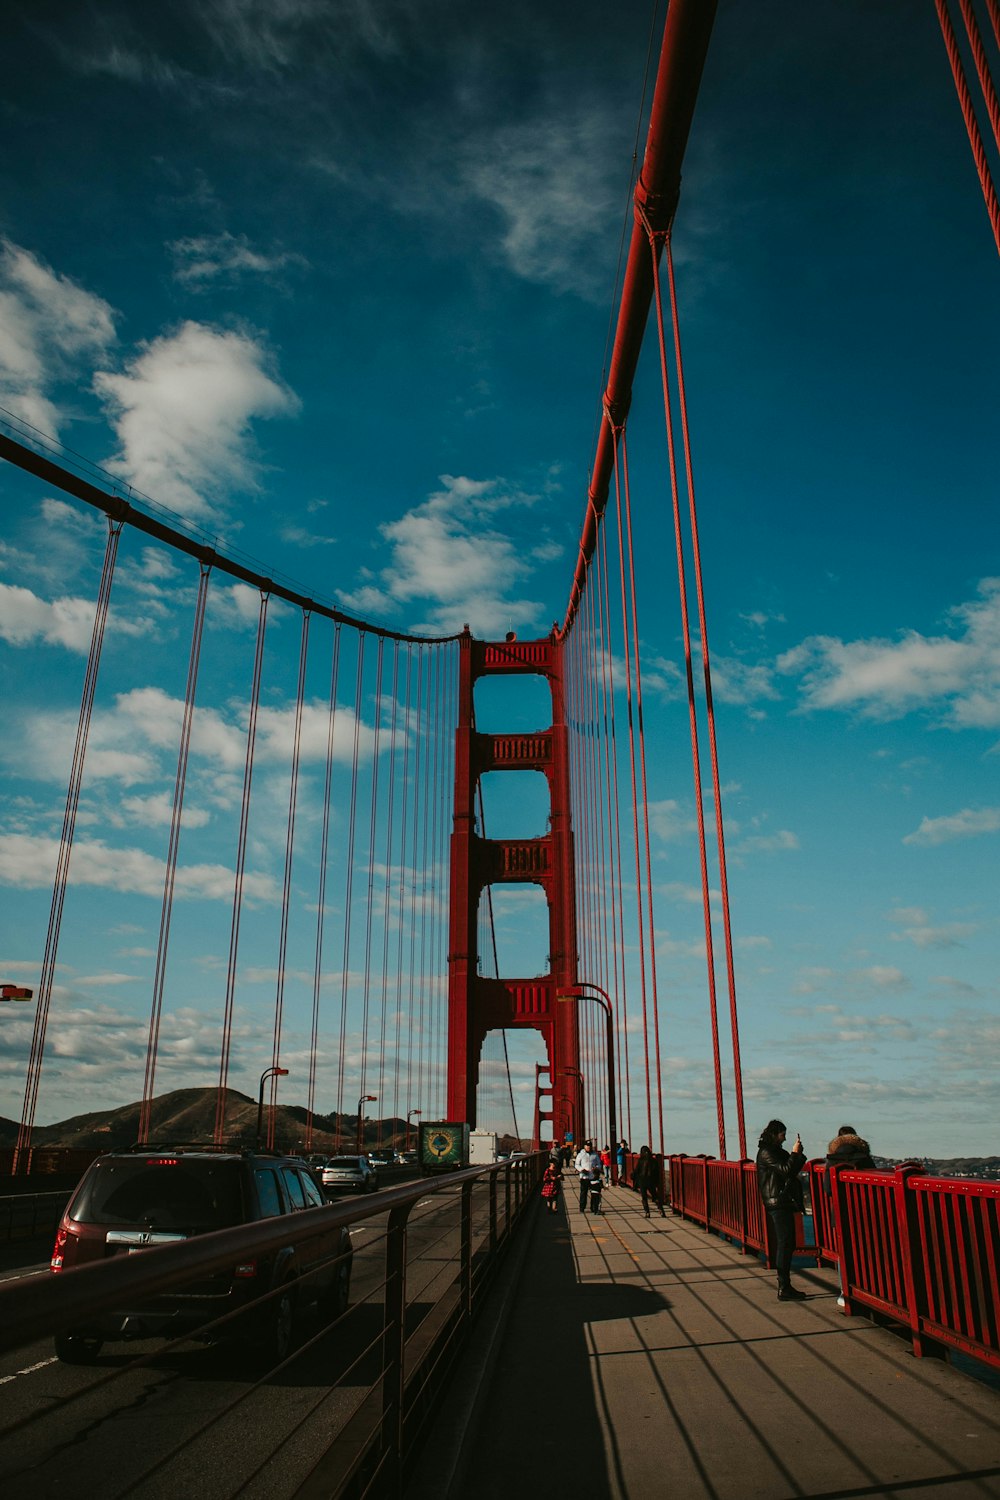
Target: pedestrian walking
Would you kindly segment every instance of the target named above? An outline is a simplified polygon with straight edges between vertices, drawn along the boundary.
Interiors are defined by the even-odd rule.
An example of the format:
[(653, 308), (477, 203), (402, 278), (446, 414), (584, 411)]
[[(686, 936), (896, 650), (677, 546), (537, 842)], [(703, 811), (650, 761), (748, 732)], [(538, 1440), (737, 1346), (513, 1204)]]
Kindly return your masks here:
[(618, 1180), (619, 1186), (624, 1186), (626, 1182), (626, 1161), (628, 1150), (628, 1146), (626, 1141), (623, 1139), (617, 1143), (616, 1153), (618, 1172)]
[(595, 1171), (599, 1176), (601, 1169), (601, 1162), (599, 1154), (594, 1150), (593, 1141), (587, 1140), (576, 1157), (575, 1168), (579, 1175), (580, 1190), (579, 1203), (580, 1212), (585, 1212), (587, 1208), (591, 1177)]
[(649, 1197), (651, 1194), (661, 1217), (666, 1217), (660, 1194), (660, 1167), (657, 1159), (653, 1155), (649, 1146), (645, 1144), (641, 1149), (633, 1174), (632, 1186), (641, 1192), (642, 1206), (645, 1217), (650, 1218)]
[(602, 1214), (603, 1168), (599, 1166), (592, 1170), (589, 1182), (589, 1203), (590, 1213), (598, 1215)]
[[(826, 1163), (827, 1171), (823, 1181), (828, 1193), (832, 1191), (831, 1167), (841, 1167), (851, 1170), (875, 1170), (875, 1163), (870, 1153), (869, 1143), (857, 1133), (855, 1127), (849, 1124), (839, 1126), (837, 1136), (829, 1142)], [(844, 1262), (842, 1252), (838, 1258), (838, 1272), (840, 1283), (840, 1293), (837, 1300), (839, 1307), (846, 1308), (846, 1288), (844, 1274)]]
[(791, 1154), (785, 1150), (786, 1126), (779, 1120), (771, 1120), (759, 1137), (756, 1165), (759, 1189), (772, 1231), (774, 1264), (776, 1269), (779, 1301), (803, 1299), (806, 1294), (791, 1285), (790, 1274), (795, 1242), (795, 1215), (804, 1209), (803, 1194), (800, 1173), (805, 1161), (801, 1138), (797, 1133)]
[(559, 1164), (550, 1161), (545, 1170), (542, 1181), (541, 1194), (544, 1206), (548, 1212), (556, 1213), (558, 1208), (558, 1191), (561, 1172)]

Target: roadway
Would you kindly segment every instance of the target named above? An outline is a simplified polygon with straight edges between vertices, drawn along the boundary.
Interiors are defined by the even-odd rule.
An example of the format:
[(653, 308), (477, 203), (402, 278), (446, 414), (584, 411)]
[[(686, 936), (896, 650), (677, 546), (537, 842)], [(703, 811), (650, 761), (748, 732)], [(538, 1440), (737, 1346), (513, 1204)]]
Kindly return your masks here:
[[(47, 1500), (82, 1482), (108, 1500), (135, 1493), (147, 1500), (175, 1500), (180, 1493), (202, 1493), (218, 1500), (235, 1494), (279, 1500), (294, 1494), (321, 1451), (378, 1379), (384, 1262), (383, 1219), (351, 1227), (354, 1255), (349, 1312), (338, 1324), (324, 1329), (316, 1320), (301, 1320), (297, 1354), (282, 1368), (261, 1378), (235, 1346), (188, 1343), (168, 1349), (161, 1340), (106, 1344), (94, 1367), (68, 1366), (56, 1360), (50, 1339), (0, 1356), (0, 1489), (6, 1500)], [(458, 1191), (448, 1191), (420, 1201), (410, 1217), (407, 1277), (408, 1323), (411, 1330), (453, 1280), (458, 1239)], [(487, 1230), (488, 1197), (485, 1185), (473, 1193), (474, 1238)], [(1, 1282), (48, 1269), (46, 1260), (0, 1270)], [(47, 1257), (48, 1242), (29, 1242)]]

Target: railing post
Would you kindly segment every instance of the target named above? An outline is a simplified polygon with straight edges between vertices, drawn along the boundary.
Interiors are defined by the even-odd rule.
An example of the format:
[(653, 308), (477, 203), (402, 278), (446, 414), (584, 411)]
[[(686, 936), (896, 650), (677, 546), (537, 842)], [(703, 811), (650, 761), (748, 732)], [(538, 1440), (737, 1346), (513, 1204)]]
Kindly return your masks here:
[(741, 1238), (740, 1251), (744, 1256), (748, 1254), (749, 1224), (748, 1201), (748, 1174), (745, 1169), (746, 1161), (741, 1159), (739, 1165), (740, 1205), (740, 1230)]
[(472, 1316), (472, 1182), (464, 1182), (461, 1189), (460, 1228), (460, 1296), (462, 1315), (467, 1323)]
[(909, 1180), (924, 1173), (923, 1167), (914, 1165), (902, 1165), (894, 1171), (893, 1197), (900, 1251), (907, 1312), (914, 1356), (919, 1357), (941, 1353), (942, 1347), (939, 1341), (926, 1337), (922, 1332), (922, 1321), (926, 1303), (924, 1258), (916, 1230), (914, 1198), (908, 1187)]
[(383, 1399), (381, 1441), (382, 1451), (391, 1454), (392, 1482), (397, 1492), (401, 1494), (404, 1408), (404, 1373), (407, 1223), (409, 1207), (390, 1210), (386, 1232), (384, 1321), (383, 1326), (383, 1364), (382, 1371)]
[(489, 1191), (489, 1242), (491, 1259), (496, 1252), (498, 1237), (497, 1172), (492, 1170), (488, 1175)]

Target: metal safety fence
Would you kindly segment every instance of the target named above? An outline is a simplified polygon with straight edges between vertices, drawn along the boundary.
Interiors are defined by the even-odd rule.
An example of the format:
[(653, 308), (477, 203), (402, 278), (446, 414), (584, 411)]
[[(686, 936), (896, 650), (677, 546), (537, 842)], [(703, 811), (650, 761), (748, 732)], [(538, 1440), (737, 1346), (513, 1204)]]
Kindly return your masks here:
[[(811, 1244), (800, 1214), (795, 1253), (838, 1268), (847, 1312), (869, 1309), (906, 1328), (916, 1356), (953, 1349), (1000, 1369), (1000, 1183), (928, 1176), (919, 1165), (905, 1164), (886, 1171), (852, 1171), (817, 1160), (805, 1165), (811, 1208)], [(674, 1155), (669, 1157), (671, 1210), (711, 1232), (726, 1236), (745, 1253), (759, 1253), (768, 1259), (767, 1220), (757, 1187), (754, 1162)]]
[[(376, 1195), (209, 1233), (53, 1275), (43, 1272), (0, 1284), (0, 1382), (31, 1376), (38, 1393), (24, 1408), (7, 1398), (0, 1422), (0, 1488), (13, 1499), (46, 1482), (44, 1464), (69, 1447), (104, 1496), (177, 1491), (198, 1463), (222, 1470), (226, 1480), (213, 1482), (213, 1495), (261, 1494), (298, 1500), (395, 1496), (429, 1426), (449, 1402), (448, 1377), (517, 1228), (535, 1195), (545, 1160), (538, 1154), (494, 1166), (467, 1169), (383, 1190)], [(260, 1370), (236, 1338), (245, 1323), (202, 1327), (196, 1337), (106, 1346), (82, 1369), (53, 1360), (48, 1341), (112, 1310), (204, 1283), (207, 1277), (342, 1230), (351, 1231), (350, 1303), (339, 1315), (297, 1319), (292, 1352), (273, 1367)], [(133, 1427), (155, 1384), (160, 1405), (137, 1443)], [(278, 1286), (252, 1305), (255, 1316), (285, 1290)], [(128, 1425), (128, 1449), (114, 1435), (118, 1418)], [(180, 1399), (186, 1378), (197, 1396)]]

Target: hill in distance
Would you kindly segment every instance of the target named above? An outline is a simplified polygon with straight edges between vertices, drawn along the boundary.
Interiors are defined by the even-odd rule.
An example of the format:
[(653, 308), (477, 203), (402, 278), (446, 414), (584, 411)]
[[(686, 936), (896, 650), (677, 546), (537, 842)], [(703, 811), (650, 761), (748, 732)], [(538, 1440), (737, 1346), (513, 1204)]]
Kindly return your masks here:
[[(64, 1147), (93, 1150), (113, 1150), (133, 1145), (137, 1140), (141, 1105), (139, 1101), (119, 1108), (86, 1113), (46, 1126), (36, 1126), (33, 1133), (34, 1147)], [(152, 1100), (149, 1144), (212, 1142), (214, 1136), (217, 1088), (180, 1089)], [(312, 1152), (352, 1151), (356, 1142), (357, 1118), (354, 1114), (313, 1115)], [(253, 1145), (256, 1136), (258, 1101), (231, 1089), (226, 1091), (226, 1142), (233, 1145)], [(304, 1149), (308, 1119), (307, 1111), (299, 1106), (277, 1106), (274, 1141), (279, 1149), (295, 1153)], [(364, 1148), (369, 1149), (377, 1145), (402, 1147), (405, 1137), (405, 1120), (364, 1121)], [(18, 1123), (0, 1118), (0, 1148), (16, 1145)], [(264, 1128), (266, 1133), (269, 1108), (265, 1099)]]

